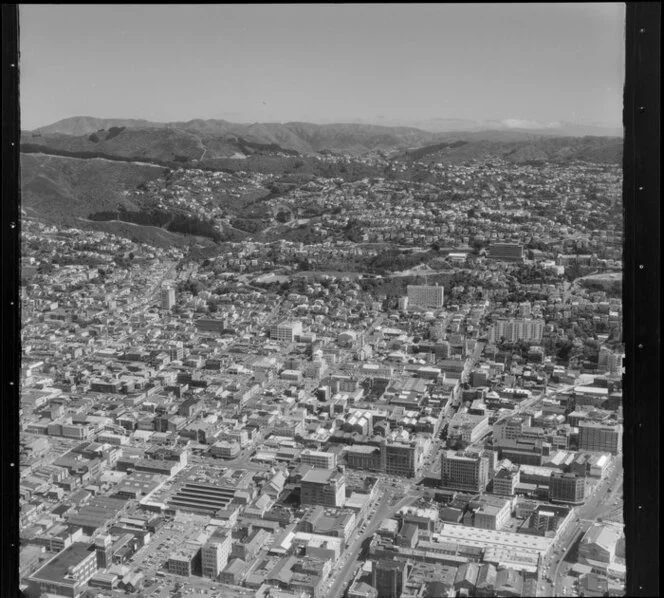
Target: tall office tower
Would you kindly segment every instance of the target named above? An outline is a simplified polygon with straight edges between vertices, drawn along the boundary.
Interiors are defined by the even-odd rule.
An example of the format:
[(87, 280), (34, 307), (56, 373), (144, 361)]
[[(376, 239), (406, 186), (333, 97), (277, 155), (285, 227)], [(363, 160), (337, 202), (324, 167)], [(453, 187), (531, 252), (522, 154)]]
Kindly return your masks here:
[(603, 424), (598, 422), (580, 422), (579, 427), (579, 450), (595, 452), (609, 452), (614, 455), (622, 452), (622, 436), (623, 432), (622, 425), (618, 424), (612, 425)]
[(112, 562), (112, 539), (110, 535), (106, 534), (97, 538), (95, 541), (95, 546), (97, 566), (100, 569), (105, 569), (111, 566)]
[(443, 452), (441, 459), (441, 487), (451, 489), (473, 492), (479, 492), (485, 490), (489, 480), (489, 458), (485, 455), (467, 455), (461, 451), (456, 452), (448, 450)]
[(166, 287), (161, 290), (161, 308), (167, 310), (171, 310), (175, 304), (175, 289), (171, 287)]
[(377, 589), (379, 598), (400, 598), (405, 589), (408, 576), (408, 564), (402, 561), (382, 559), (374, 563), (372, 577), (372, 586)]
[(492, 243), (489, 249), (488, 258), (495, 259), (501, 261), (509, 261), (520, 262), (524, 260), (524, 250), (523, 245), (515, 243)]
[(385, 471), (388, 475), (392, 475), (408, 477), (415, 477), (422, 466), (423, 450), (421, 440), (414, 440), (412, 441), (389, 441), (384, 444), (382, 449), (384, 457)]
[(202, 576), (216, 579), (221, 572), (227, 565), (232, 546), (232, 539), (231, 534), (218, 531), (204, 544), (201, 551), (202, 569)]
[(305, 474), (301, 481), (301, 504), (304, 506), (311, 506), (340, 507), (345, 503), (345, 475), (336, 470), (318, 469), (312, 469)]
[(425, 285), (407, 285), (407, 292), (408, 306), (428, 308), (440, 308), (443, 306), (444, 294), (444, 287), (436, 285), (435, 286)]

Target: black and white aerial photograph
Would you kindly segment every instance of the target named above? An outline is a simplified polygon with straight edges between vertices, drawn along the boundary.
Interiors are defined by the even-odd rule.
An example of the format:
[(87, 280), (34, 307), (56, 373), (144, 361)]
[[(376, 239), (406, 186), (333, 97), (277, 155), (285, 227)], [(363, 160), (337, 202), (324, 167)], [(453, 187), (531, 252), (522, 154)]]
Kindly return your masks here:
[(627, 595), (623, 446), (623, 376), (626, 367), (623, 331), (623, 100), (626, 60), (625, 3), (508, 4), (19, 4), (20, 156), (20, 589), (28, 598), (340, 598), (610, 597)]

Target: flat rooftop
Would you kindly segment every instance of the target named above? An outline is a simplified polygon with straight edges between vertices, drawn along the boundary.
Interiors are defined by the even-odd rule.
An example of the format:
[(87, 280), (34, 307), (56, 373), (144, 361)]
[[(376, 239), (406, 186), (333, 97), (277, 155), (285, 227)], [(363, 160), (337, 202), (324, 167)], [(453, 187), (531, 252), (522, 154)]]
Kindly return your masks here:
[(322, 484), (326, 484), (333, 477), (335, 473), (333, 470), (317, 469), (312, 469), (305, 474), (302, 479), (302, 483), (303, 482)]
[(435, 535), (439, 542), (446, 542), (461, 543), (484, 548), (495, 547), (500, 547), (540, 552), (548, 551), (554, 539), (533, 535), (483, 529), (451, 524), (445, 524), (442, 531)]
[(46, 581), (70, 584), (74, 585), (74, 580), (66, 580), (65, 577), (70, 567), (78, 565), (84, 559), (91, 554), (95, 554), (93, 545), (85, 543), (74, 543), (58, 554), (32, 575), (32, 578)]

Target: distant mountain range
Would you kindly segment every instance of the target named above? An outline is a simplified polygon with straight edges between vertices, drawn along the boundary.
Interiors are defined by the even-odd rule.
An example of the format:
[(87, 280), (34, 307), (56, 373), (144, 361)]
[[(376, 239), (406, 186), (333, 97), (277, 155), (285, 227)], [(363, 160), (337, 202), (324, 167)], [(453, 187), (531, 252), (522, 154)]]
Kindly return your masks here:
[[(461, 139), (471, 142), (532, 142), (535, 138), (576, 137), (601, 132), (598, 137), (608, 139), (606, 128), (591, 127), (581, 128), (575, 125), (548, 126), (540, 129), (529, 129), (524, 125), (535, 124), (516, 120), (497, 122), (479, 122), (455, 119), (439, 119), (423, 122), (430, 130), (409, 126), (386, 126), (362, 123), (328, 124), (315, 124), (299, 122), (239, 124), (221, 120), (193, 120), (185, 122), (161, 123), (132, 119), (101, 119), (89, 117), (73, 117), (22, 134), (23, 146), (37, 146), (59, 152), (92, 153), (123, 158), (187, 162), (231, 158), (241, 158), (257, 153), (285, 153), (311, 155), (325, 150), (354, 155), (375, 151), (391, 152), (418, 148)], [(575, 127), (576, 134), (569, 133)]]
[(498, 158), (517, 164), (534, 163), (565, 163), (580, 161), (604, 164), (619, 164), (622, 159), (622, 138), (597, 136), (571, 137), (544, 136), (513, 131), (495, 131), (461, 134), (455, 135), (444, 142), (404, 151), (393, 159), (409, 162), (416, 161), (443, 163), (461, 163), (474, 160), (482, 160)]
[(622, 137), (623, 127), (600, 124), (584, 124), (565, 122), (556, 122), (544, 123), (522, 119), (480, 120), (444, 118), (428, 118), (408, 120), (388, 119), (377, 117), (378, 123), (361, 119), (342, 125), (335, 123), (314, 125), (310, 123), (264, 123), (244, 124), (234, 123), (221, 119), (195, 120), (165, 123), (148, 121), (144, 119), (103, 119), (82, 116), (68, 118), (32, 131), (47, 134), (83, 135), (92, 133), (100, 129), (108, 129), (112, 127), (141, 128), (173, 128), (187, 130), (207, 131), (216, 134), (235, 133), (243, 136), (250, 130), (259, 133), (261, 126), (274, 130), (280, 127), (290, 128), (294, 125), (308, 124), (312, 126), (333, 127), (365, 126), (383, 129), (416, 129), (425, 133), (450, 133), (488, 131), (515, 131), (540, 135)]
[[(378, 117), (382, 126), (400, 126), (413, 127), (434, 133), (496, 131), (511, 131), (550, 136), (586, 136), (623, 137), (623, 129), (619, 126), (610, 126), (602, 124), (584, 124), (565, 122), (554, 122), (544, 123), (520, 119), (483, 120), (437, 118), (430, 118), (410, 120), (403, 120), (386, 119)], [(364, 120), (356, 120), (357, 124), (364, 124)]]
[[(469, 130), (470, 125), (464, 121), (441, 121), (440, 126), (467, 127), (465, 131), (429, 131), (413, 127), (392, 127), (361, 123), (320, 125), (307, 123), (266, 124), (237, 124), (221, 120), (198, 120), (176, 123), (154, 123), (144, 120), (106, 119), (76, 116), (33, 131), (23, 131), (21, 141), (21, 169), (22, 209), (27, 216), (99, 229), (102, 225), (88, 220), (91, 214), (119, 209), (141, 210), (131, 192), (149, 181), (165, 176), (169, 168), (196, 167), (232, 171), (260, 172), (273, 175), (278, 179), (303, 179), (317, 176), (349, 180), (388, 176), (392, 171), (385, 162), (355, 160), (315, 159), (316, 154), (339, 154), (359, 156), (378, 151), (391, 161), (403, 164), (399, 177), (420, 181), (423, 172), (413, 162), (452, 164), (497, 158), (520, 164), (587, 162), (620, 165), (622, 158), (622, 137), (554, 135), (552, 126), (545, 134), (532, 130), (521, 130), (512, 123), (496, 130)], [(155, 236), (149, 227), (111, 222), (103, 225), (121, 230), (123, 235), (154, 237), (155, 243), (171, 243), (173, 235)]]
[[(191, 159), (229, 157), (267, 149), (274, 152), (279, 150), (310, 154), (325, 150), (356, 154), (379, 150), (389, 151), (397, 148), (416, 147), (437, 141), (440, 135), (410, 127), (389, 127), (361, 124), (340, 124), (320, 125), (296, 122), (283, 124), (273, 123), (237, 124), (222, 120), (194, 120), (186, 122), (156, 123), (141, 120), (107, 119), (96, 119), (88, 117), (74, 117), (23, 134), (24, 143), (44, 144), (54, 148), (72, 151), (91, 150), (138, 154), (148, 157), (156, 151), (164, 156), (180, 154)], [(122, 129), (122, 135), (108, 137), (107, 131)]]

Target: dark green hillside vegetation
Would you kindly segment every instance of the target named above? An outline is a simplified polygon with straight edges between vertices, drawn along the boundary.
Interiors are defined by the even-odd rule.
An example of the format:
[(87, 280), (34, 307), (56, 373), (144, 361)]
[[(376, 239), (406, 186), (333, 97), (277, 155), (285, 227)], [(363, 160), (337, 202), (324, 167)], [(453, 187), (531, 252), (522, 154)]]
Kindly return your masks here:
[(113, 130), (96, 132), (89, 136), (50, 135), (37, 138), (23, 138), (22, 151), (35, 151), (33, 146), (40, 146), (44, 152), (59, 152), (63, 155), (76, 155), (84, 157), (91, 153), (104, 157), (132, 159), (138, 161), (153, 161), (166, 164), (174, 162), (177, 157), (185, 158), (189, 161), (197, 160), (204, 154), (204, 148), (199, 138), (188, 132), (170, 129), (126, 129), (114, 128)]
[(453, 149), (464, 146), (469, 142), (460, 140), (459, 141), (449, 142), (445, 142), (412, 150), (408, 150), (405, 155), (413, 160), (419, 160), (428, 155), (435, 154), (446, 149)]
[[(262, 154), (254, 154), (242, 159), (238, 159), (226, 157), (220, 157), (212, 158), (207, 155), (201, 164), (196, 167), (213, 170), (221, 170), (231, 172), (245, 171), (246, 172), (259, 172), (267, 174), (281, 175), (287, 173), (295, 172), (297, 168), (302, 171), (306, 172), (307, 168), (311, 171), (309, 174), (313, 174), (313, 169), (308, 159), (299, 157)], [(295, 166), (302, 163), (302, 166)]]
[(160, 178), (164, 173), (164, 168), (119, 162), (108, 162), (97, 160), (83, 160), (21, 153), (21, 199), (22, 207), (28, 215), (36, 215), (55, 222), (70, 222), (77, 217), (86, 218), (90, 212), (116, 209), (118, 204), (132, 210), (138, 207), (129, 200), (125, 193), (148, 181)]
[(159, 210), (145, 210), (129, 211), (125, 209), (120, 209), (116, 211), (101, 211), (90, 214), (88, 219), (96, 221), (103, 221), (118, 220), (145, 226), (152, 226), (165, 229), (171, 232), (187, 235), (205, 237), (217, 242), (229, 240), (228, 235), (221, 232), (211, 223), (195, 216), (182, 213), (175, 213)]
[(175, 161), (169, 162), (151, 159), (143, 159), (139, 160), (135, 158), (118, 156), (93, 149), (81, 151), (52, 148), (48, 146), (29, 143), (21, 143), (21, 154), (24, 155), (34, 154), (58, 157), (73, 158), (86, 160), (101, 159), (122, 163), (133, 163), (140, 162), (156, 166), (165, 167), (178, 166)]
[(142, 119), (103, 119), (92, 117), (80, 116), (76, 116), (61, 120), (55, 123), (39, 128), (32, 132), (33, 135), (42, 135), (63, 134), (73, 136), (84, 135), (102, 131), (113, 128), (140, 128), (166, 126), (163, 124), (155, 123)]
[(230, 221), (231, 227), (253, 234), (263, 232), (270, 224), (270, 220), (245, 218), (236, 218)]
[(87, 220), (78, 222), (77, 227), (104, 232), (127, 238), (134, 242), (147, 244), (154, 247), (167, 249), (171, 247), (197, 247), (201, 250), (212, 247), (218, 247), (212, 239), (206, 237), (188, 236), (177, 233), (170, 232), (162, 228), (149, 225), (140, 225), (119, 220), (97, 221)]
[(260, 153), (263, 152), (271, 153), (282, 152), (294, 156), (298, 156), (299, 152), (295, 150), (285, 149), (274, 143), (264, 143), (254, 142), (238, 137), (237, 144), (240, 150), (246, 154)]
[(103, 140), (109, 140), (116, 137), (126, 129), (126, 127), (111, 127), (107, 132), (104, 128), (92, 134), (87, 138), (91, 141), (97, 143)]
[(426, 264), (433, 259), (440, 257), (434, 251), (411, 253), (403, 253), (396, 249), (388, 249), (368, 261), (367, 266), (368, 271), (381, 274), (406, 270), (422, 264)]
[(314, 244), (323, 242), (320, 234), (314, 230), (310, 223), (306, 223), (293, 228), (291, 227), (283, 227), (272, 231), (270, 238), (276, 240), (281, 239), (295, 243)]
[(567, 163), (577, 161), (611, 164), (620, 164), (622, 160), (622, 139), (611, 137), (563, 137), (524, 135), (515, 140), (496, 131), (496, 135), (469, 135), (454, 142), (443, 143), (405, 152), (397, 159), (406, 163), (417, 160), (429, 163), (458, 164), (475, 160), (485, 160), (493, 158), (501, 158), (517, 164), (530, 165), (539, 165), (545, 163)]

